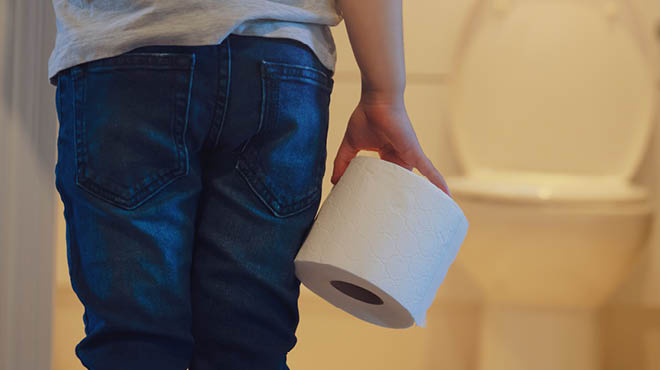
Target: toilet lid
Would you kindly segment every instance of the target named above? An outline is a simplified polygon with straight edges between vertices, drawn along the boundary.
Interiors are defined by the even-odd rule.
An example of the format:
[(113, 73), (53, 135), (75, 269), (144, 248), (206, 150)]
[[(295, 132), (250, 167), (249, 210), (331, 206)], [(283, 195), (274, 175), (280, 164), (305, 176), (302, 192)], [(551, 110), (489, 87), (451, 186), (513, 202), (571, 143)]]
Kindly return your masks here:
[(452, 194), (473, 198), (500, 200), (534, 203), (569, 203), (573, 204), (594, 202), (603, 203), (631, 203), (646, 202), (648, 198), (648, 193), (645, 188), (622, 181), (615, 177), (591, 176), (562, 176), (539, 173), (526, 173), (478, 172), (468, 176), (448, 176), (446, 180)]
[(452, 138), (458, 158), (467, 172), (484, 170), (546, 173), (589, 176), (610, 176), (629, 179), (634, 175), (645, 151), (655, 111), (657, 81), (651, 41), (646, 40), (629, 1), (563, 0), (481, 0), (466, 23), (465, 30), (454, 59), (454, 67), (450, 77), (450, 122)]

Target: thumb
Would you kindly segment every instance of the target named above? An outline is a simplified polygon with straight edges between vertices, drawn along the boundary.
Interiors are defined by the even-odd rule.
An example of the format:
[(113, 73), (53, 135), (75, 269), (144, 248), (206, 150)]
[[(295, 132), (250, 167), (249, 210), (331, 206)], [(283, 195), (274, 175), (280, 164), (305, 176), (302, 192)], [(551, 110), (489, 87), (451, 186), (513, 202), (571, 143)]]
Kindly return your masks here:
[(354, 148), (347, 140), (345, 136), (340, 146), (337, 153), (336, 157), (334, 161), (333, 173), (331, 178), (331, 182), (334, 186), (336, 184), (344, 173), (350, 162), (357, 154), (359, 151), (359, 149)]

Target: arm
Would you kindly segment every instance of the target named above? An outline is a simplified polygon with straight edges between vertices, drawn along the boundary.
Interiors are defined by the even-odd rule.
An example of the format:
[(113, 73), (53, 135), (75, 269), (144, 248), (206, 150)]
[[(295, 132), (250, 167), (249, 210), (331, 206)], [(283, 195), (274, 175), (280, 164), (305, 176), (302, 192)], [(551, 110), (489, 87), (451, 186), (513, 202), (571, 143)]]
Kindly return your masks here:
[(352, 49), (361, 72), (362, 88), (360, 101), (350, 117), (346, 132), (335, 159), (331, 183), (336, 184), (350, 163), (360, 150), (374, 150), (379, 152), (380, 158), (399, 165), (411, 171), (416, 168), (435, 185), (449, 195), (449, 189), (443, 177), (424, 153), (419, 143), (405, 108), (404, 95), (406, 81), (402, 29), (402, 0), (337, 0), (337, 6), (344, 19)]
[(363, 90), (374, 91), (397, 98), (404, 93), (405, 85), (405, 73), (402, 30), (402, 8), (401, 0), (337, 0), (338, 7), (342, 13), (353, 52), (361, 72)]

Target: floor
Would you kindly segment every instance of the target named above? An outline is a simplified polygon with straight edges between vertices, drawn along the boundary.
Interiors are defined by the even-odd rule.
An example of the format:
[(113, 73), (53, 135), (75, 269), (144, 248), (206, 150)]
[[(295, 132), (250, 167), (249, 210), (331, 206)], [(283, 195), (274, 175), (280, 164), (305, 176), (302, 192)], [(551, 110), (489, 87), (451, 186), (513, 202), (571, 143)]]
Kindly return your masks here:
[[(473, 319), (478, 315), (478, 308), (471, 306), (458, 306), (450, 308), (435, 304), (428, 312), (428, 326), (424, 328), (414, 326), (405, 330), (387, 329), (363, 322), (330, 305), (303, 287), (301, 293), (300, 304), (301, 320), (297, 331), (298, 343), (288, 356), (288, 365), (292, 370), (307, 369), (324, 370), (349, 369), (372, 369), (387, 370), (391, 369), (424, 370), (447, 368), (454, 370), (474, 370), (473, 344), (476, 338), (478, 321)], [(84, 337), (83, 308), (70, 287), (56, 289), (55, 300), (53, 341), (53, 365), (51, 370), (78, 370), (85, 369), (74, 354), (74, 347)]]
[(85, 368), (75, 355), (74, 350), (76, 345), (84, 336), (84, 328), (82, 318), (84, 310), (82, 305), (78, 300), (73, 291), (70, 287), (61, 287), (55, 290), (54, 307), (54, 319), (52, 355), (52, 370), (84, 370)]

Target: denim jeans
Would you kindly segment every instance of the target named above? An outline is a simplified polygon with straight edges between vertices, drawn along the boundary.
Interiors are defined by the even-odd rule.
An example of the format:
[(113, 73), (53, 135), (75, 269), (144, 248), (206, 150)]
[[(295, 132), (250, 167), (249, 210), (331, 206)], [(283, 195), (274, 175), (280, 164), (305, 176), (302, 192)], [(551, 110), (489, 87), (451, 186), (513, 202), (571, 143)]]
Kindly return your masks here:
[(226, 370), (287, 369), (286, 357), (297, 341), (299, 282), (295, 275), (293, 261), (313, 223), (320, 203), (326, 160), (326, 144), (333, 75), (307, 46), (293, 39), (230, 35), (221, 44), (196, 46), (149, 45), (112, 57), (90, 61), (66, 69), (57, 76), (56, 104), (59, 122), (56, 187), (64, 206), (69, 274), (72, 287), (84, 307), (85, 337), (75, 346), (75, 354), (87, 368), (97, 370)]

